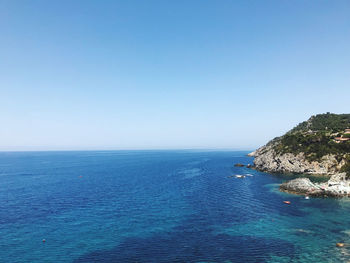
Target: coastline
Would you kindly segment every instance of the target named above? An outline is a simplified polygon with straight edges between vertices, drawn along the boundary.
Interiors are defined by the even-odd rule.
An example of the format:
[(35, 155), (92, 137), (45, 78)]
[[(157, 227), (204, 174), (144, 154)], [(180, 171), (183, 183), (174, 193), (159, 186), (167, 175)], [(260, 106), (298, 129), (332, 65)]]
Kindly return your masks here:
[[(289, 169), (283, 167), (282, 171), (277, 169), (271, 169), (271, 163), (277, 162), (272, 147), (271, 149), (268, 144), (255, 151), (246, 155), (250, 157), (254, 157), (254, 165), (246, 168), (256, 169), (261, 172), (265, 172), (271, 174), (289, 174), (298, 176), (298, 177), (283, 183), (279, 187), (279, 191), (291, 194), (318, 197), (330, 197), (335, 198), (350, 197), (350, 180), (348, 180), (346, 173), (338, 171), (341, 169), (329, 171), (326, 165), (326, 170), (322, 169), (322, 173), (318, 172), (311, 172), (307, 173), (297, 172), (300, 167), (300, 163), (295, 169), (295, 164), (289, 160), (289, 156), (285, 157), (293, 168)], [(326, 182), (312, 182), (308, 177), (329, 178)], [(317, 164), (322, 168), (322, 164)], [(256, 158), (260, 156), (260, 160)], [(261, 160), (265, 160), (262, 163)], [(268, 147), (266, 151), (266, 147)]]

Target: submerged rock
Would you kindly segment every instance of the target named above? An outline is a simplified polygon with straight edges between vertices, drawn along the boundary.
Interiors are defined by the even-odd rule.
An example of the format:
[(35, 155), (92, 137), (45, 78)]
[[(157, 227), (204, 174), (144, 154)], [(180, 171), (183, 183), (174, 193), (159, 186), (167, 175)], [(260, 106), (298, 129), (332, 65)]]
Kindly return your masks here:
[(237, 167), (244, 167), (246, 165), (239, 163), (238, 163), (233, 166)]

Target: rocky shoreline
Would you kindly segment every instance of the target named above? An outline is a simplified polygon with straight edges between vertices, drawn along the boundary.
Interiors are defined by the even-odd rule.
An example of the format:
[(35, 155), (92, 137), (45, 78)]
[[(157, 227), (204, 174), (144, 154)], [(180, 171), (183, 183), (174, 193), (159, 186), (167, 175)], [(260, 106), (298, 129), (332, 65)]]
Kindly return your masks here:
[(320, 161), (310, 161), (306, 159), (303, 153), (300, 153), (296, 155), (291, 153), (286, 153), (282, 154), (278, 153), (274, 150), (274, 146), (276, 142), (272, 141), (272, 142), (247, 155), (254, 157), (254, 165), (257, 170), (275, 173), (289, 173), (304, 174), (327, 175), (332, 175), (338, 173), (343, 165), (345, 164), (345, 160), (338, 161), (335, 155), (331, 155), (331, 154), (323, 156)]
[[(254, 168), (260, 171), (272, 173), (288, 173), (297, 174), (301, 177), (282, 184), (279, 190), (297, 194), (303, 194), (313, 196), (335, 197), (350, 196), (350, 114), (335, 114), (328, 112), (325, 114), (320, 114), (312, 116), (306, 121), (300, 123), (282, 136), (273, 139), (263, 146), (248, 155), (254, 157)], [(302, 175), (317, 175), (331, 177), (326, 183), (314, 183)]]
[(346, 173), (340, 173), (332, 176), (327, 182), (323, 183), (315, 183), (311, 182), (309, 178), (299, 178), (280, 184), (280, 190), (289, 193), (303, 195), (315, 197), (341, 197), (350, 196), (350, 181), (346, 179)]
[(331, 176), (327, 182), (321, 183), (312, 183), (309, 178), (302, 177), (280, 184), (280, 191), (287, 192), (289, 193), (314, 197), (337, 197), (335, 198), (350, 196), (350, 180), (347, 179), (346, 173), (339, 173), (340, 169), (344, 164), (344, 160), (337, 161), (336, 156), (328, 155), (323, 157), (321, 161), (317, 162), (308, 162), (302, 154), (294, 155), (289, 153), (285, 154), (277, 154), (273, 149), (273, 144), (270, 143), (247, 155), (253, 157), (254, 157), (254, 169), (264, 172), (277, 173), (293, 173), (303, 175), (301, 174), (328, 176)]

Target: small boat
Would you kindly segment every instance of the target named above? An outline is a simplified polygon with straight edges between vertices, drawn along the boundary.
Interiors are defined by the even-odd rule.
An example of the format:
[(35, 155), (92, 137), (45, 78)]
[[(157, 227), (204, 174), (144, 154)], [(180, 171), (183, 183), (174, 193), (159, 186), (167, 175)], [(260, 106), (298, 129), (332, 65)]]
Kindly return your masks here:
[(308, 200), (311, 198), (309, 196), (305, 196), (305, 199)]
[(243, 175), (236, 175), (236, 178), (241, 178), (241, 179), (246, 177)]
[(289, 201), (283, 201), (283, 203), (287, 204), (291, 204), (291, 202)]

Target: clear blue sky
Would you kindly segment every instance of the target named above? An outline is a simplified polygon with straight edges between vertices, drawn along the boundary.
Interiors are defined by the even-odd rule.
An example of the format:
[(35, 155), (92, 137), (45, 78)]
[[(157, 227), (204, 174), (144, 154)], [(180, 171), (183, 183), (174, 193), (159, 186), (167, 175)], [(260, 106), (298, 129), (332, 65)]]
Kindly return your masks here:
[(141, 149), (196, 148), (219, 148), (252, 149), (285, 132), (311, 115), (325, 112), (350, 113), (350, 1), (297, 0), (255, 1), (180, 0), (68, 1), (32, 1), (0, 0), (0, 150)]

